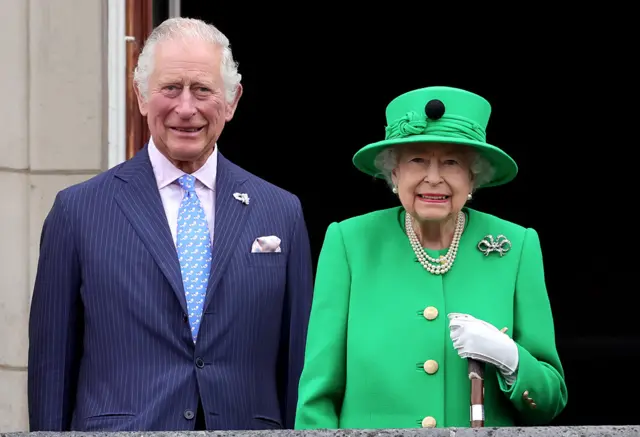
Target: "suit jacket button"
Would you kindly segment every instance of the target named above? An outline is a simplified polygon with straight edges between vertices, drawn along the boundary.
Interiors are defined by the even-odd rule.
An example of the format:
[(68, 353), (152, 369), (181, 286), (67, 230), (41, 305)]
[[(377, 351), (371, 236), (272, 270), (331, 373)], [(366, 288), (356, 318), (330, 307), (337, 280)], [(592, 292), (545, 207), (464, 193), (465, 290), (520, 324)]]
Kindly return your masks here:
[(196, 357), (195, 363), (198, 368), (203, 368), (205, 364), (202, 358), (198, 357), (197, 359)]
[(183, 321), (184, 323), (188, 323), (189, 321), (188, 315), (187, 314), (183, 314)]
[(190, 410), (185, 410), (183, 414), (185, 419), (190, 420), (192, 420), (195, 416), (194, 412)]
[(432, 374), (436, 373), (439, 367), (437, 361), (433, 360), (428, 360), (424, 363), (423, 367), (426, 373), (431, 374)]
[(431, 417), (432, 416), (428, 416), (423, 419), (421, 424), (423, 428), (433, 428), (436, 426), (436, 422), (435, 418)]
[(432, 306), (428, 306), (430, 307), (425, 308), (423, 312), (423, 316), (428, 320), (432, 320), (436, 319), (438, 315), (438, 309)]

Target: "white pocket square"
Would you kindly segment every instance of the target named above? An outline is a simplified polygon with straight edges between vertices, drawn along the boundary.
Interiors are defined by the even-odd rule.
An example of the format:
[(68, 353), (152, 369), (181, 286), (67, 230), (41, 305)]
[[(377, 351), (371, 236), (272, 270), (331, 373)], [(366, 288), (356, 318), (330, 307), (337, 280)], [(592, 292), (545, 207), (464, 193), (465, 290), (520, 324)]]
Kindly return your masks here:
[(253, 253), (276, 252), (281, 252), (280, 244), (281, 240), (276, 236), (264, 236), (256, 239), (253, 243), (251, 251)]

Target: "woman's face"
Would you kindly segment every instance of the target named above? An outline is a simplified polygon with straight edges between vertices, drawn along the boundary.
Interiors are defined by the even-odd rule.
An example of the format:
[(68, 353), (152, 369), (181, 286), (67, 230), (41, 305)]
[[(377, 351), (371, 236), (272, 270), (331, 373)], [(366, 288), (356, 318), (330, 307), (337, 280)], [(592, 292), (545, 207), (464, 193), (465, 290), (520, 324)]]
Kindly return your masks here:
[(398, 149), (398, 162), (392, 176), (400, 200), (406, 211), (419, 221), (441, 221), (455, 216), (465, 204), (472, 189), (472, 180), (469, 162), (471, 155), (464, 147), (455, 145), (433, 144), (406, 145)]

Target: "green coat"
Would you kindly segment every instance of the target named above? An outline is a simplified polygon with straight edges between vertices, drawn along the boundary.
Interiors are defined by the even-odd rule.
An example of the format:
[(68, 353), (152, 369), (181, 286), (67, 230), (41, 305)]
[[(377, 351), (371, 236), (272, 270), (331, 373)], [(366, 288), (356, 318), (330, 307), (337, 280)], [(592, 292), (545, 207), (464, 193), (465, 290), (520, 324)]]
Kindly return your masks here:
[[(565, 408), (567, 396), (564, 374), (556, 349), (553, 320), (545, 284), (540, 242), (537, 232), (484, 213), (465, 208), (467, 223), (453, 268), (443, 276), (430, 275), (418, 262), (404, 231), (404, 209), (396, 207), (333, 223), (328, 227), (318, 263), (313, 303), (307, 340), (305, 362), (300, 382), (296, 429), (341, 428), (404, 428), (421, 427), (424, 418), (434, 418), (436, 427), (468, 427), (470, 423), (470, 386), (466, 361), (459, 357), (450, 340), (447, 314), (453, 312), (466, 313), (495, 325), (499, 329), (506, 327), (519, 346), (519, 368), (516, 382), (509, 387), (494, 367), (487, 364), (485, 375), (485, 426), (540, 425), (547, 423)], [(485, 256), (476, 246), (488, 234), (495, 236), (504, 235), (512, 242), (512, 249), (502, 257), (495, 252)], [(526, 389), (537, 405), (534, 410), (522, 397)], [(429, 374), (423, 364), (429, 360), (432, 369), (437, 362), (437, 372)], [(443, 251), (428, 251), (432, 257), (447, 253)]]

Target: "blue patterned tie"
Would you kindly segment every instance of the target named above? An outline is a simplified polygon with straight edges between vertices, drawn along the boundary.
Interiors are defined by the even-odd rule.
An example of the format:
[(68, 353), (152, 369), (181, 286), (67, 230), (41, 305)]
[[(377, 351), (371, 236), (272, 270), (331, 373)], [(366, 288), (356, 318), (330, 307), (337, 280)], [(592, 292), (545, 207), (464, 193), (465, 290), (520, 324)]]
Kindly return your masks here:
[(177, 241), (177, 248), (183, 281), (189, 319), (194, 343), (197, 339), (206, 293), (212, 259), (210, 237), (207, 218), (195, 191), (195, 176), (185, 174), (179, 178), (178, 182), (185, 192), (178, 214)]

